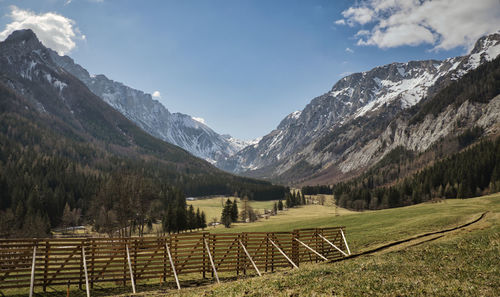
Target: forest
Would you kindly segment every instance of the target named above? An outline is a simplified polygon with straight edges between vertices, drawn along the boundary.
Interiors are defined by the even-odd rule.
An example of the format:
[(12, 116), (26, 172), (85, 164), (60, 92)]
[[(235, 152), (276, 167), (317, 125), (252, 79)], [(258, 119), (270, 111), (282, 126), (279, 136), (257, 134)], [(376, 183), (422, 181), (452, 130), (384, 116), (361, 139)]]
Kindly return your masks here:
[[(339, 206), (357, 210), (390, 208), (410, 205), (428, 201), (437, 198), (469, 198), (488, 193), (500, 192), (500, 136), (495, 140), (485, 139), (461, 152), (457, 153), (438, 161), (414, 174), (388, 185), (383, 183), (388, 182), (388, 177), (382, 175), (382, 170), (373, 170), (353, 180), (334, 185), (333, 191), (336, 198), (336, 202)], [(465, 136), (460, 137), (467, 139), (472, 132), (467, 132)]]
[[(256, 200), (284, 199), (285, 187), (258, 180), (235, 176), (221, 171), (205, 162), (190, 155), (181, 150), (141, 133), (141, 147), (127, 146), (104, 142), (72, 128), (57, 117), (38, 112), (29, 101), (19, 96), (0, 83), (0, 237), (41, 237), (50, 236), (50, 230), (69, 224), (90, 224), (98, 231), (111, 235), (131, 233), (131, 227), (140, 234), (151, 222), (177, 216), (174, 224), (170, 218), (164, 228), (167, 232), (198, 228), (204, 224), (178, 218), (191, 217), (193, 213), (180, 201), (187, 196), (224, 195), (246, 196)], [(144, 142), (151, 144), (154, 154), (147, 150)], [(75, 220), (62, 219), (72, 217), (67, 213), (74, 214)]]

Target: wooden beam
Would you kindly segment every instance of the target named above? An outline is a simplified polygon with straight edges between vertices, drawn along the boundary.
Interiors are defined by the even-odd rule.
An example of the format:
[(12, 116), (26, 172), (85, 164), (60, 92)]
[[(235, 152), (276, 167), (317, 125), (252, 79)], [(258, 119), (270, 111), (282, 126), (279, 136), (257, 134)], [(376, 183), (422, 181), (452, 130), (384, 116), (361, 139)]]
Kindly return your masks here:
[(342, 229), (340, 229), (341, 234), (343, 239), (349, 255), (351, 255), (351, 253), (345, 237)]
[(84, 269), (85, 276), (86, 290), (87, 297), (90, 297), (89, 285), (88, 274), (86, 261), (85, 250), (83, 244), (82, 245), (82, 258)]
[(167, 251), (170, 262), (173, 272), (176, 282), (179, 291), (181, 289), (180, 285), (176, 271), (173, 259), (172, 258), (170, 250), (167, 242), (165, 242), (165, 244)]
[(129, 266), (129, 270), (130, 274), (131, 282), (133, 290), (133, 294), (136, 294), (135, 284), (134, 279), (132, 267), (131, 262), (130, 255), (129, 251), (128, 244), (126, 244), (126, 248), (127, 258)]
[(343, 254), (346, 258), (348, 255), (340, 249), (327, 239), (320, 234), (317, 234), (318, 236), (328, 243), (333, 247)]
[(260, 277), (261, 276), (262, 276), (258, 268), (251, 257), (246, 248), (240, 239), (239, 242), (247, 256), (251, 262), (254, 268)]
[(35, 243), (33, 251), (33, 255), (32, 266), (31, 275), (30, 288), (29, 297), (32, 297), (33, 295), (34, 284), (35, 276), (35, 272), (36, 254), (36, 243)]
[(313, 249), (298, 239), (296, 238), (293, 239), (295, 240), (301, 244), (312, 252), (314, 253), (323, 259), (323, 260), (327, 261), (329, 260), (318, 252)]
[(210, 261), (214, 272), (215, 278), (216, 276), (217, 283), (221, 283), (220, 282), (213, 260), (210, 250), (209, 246), (205, 238), (203, 238), (205, 245), (209, 258)]
[(293, 267), (298, 269), (298, 266), (283, 252), (269, 237), (268, 239), (279, 252), (293, 265)]

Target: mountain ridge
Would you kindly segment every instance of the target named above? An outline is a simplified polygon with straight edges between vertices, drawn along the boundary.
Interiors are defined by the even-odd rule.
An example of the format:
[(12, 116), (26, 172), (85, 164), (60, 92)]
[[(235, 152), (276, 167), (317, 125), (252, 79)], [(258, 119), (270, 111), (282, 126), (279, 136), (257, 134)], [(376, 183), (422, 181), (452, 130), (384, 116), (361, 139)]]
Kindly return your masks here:
[(61, 56), (54, 51), (50, 50), (51, 56), (55, 63), (79, 79), (95, 94), (151, 135), (180, 147), (214, 164), (218, 160), (227, 158), (235, 153), (248, 144), (248, 142), (218, 134), (206, 125), (196, 120), (191, 116), (180, 113), (172, 113), (162, 104), (157, 100), (153, 99), (151, 95), (142, 91), (129, 87), (122, 83), (110, 79), (103, 74), (95, 75), (90, 75), (88, 71), (68, 56)]
[[(490, 61), (500, 53), (500, 34), (495, 33), (479, 39), (473, 49), (468, 55), (451, 58), (444, 60), (411, 61), (404, 63), (393, 63), (376, 67), (368, 71), (352, 74), (341, 79), (326, 93), (313, 99), (302, 111), (292, 113), (283, 119), (275, 130), (264, 136), (258, 144), (247, 147), (225, 161), (221, 161), (218, 166), (226, 170), (249, 176), (269, 179), (282, 182), (296, 182), (329, 167), (336, 167), (342, 175), (361, 167), (361, 164), (349, 167), (341, 164), (352, 153), (359, 150), (366, 142), (385, 130), (398, 113), (409, 109), (425, 98), (431, 97), (443, 88), (485, 62)], [(293, 171), (304, 171), (297, 176), (291, 177), (287, 174)], [(371, 161), (362, 166), (368, 166)]]

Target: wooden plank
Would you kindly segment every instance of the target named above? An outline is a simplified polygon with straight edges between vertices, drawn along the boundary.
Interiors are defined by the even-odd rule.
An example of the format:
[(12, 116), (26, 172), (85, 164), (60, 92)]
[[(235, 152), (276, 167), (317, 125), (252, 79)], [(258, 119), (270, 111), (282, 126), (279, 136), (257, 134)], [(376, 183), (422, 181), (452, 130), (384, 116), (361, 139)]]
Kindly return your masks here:
[(279, 252), (291, 263), (289, 264), (292, 264), (294, 268), (298, 268), (298, 267), (284, 252), (280, 249), (276, 243), (269, 238), (268, 239)]
[(136, 294), (136, 290), (135, 287), (133, 271), (131, 263), (130, 255), (128, 245), (127, 243), (126, 248), (127, 258), (129, 267), (130, 277), (133, 290), (133, 294)]
[(251, 262), (254, 268), (260, 277), (261, 276), (262, 276), (258, 268), (250, 255), (241, 240), (239, 240), (239, 242), (248, 258)]
[(203, 238), (207, 251), (210, 261), (210, 262), (212, 266), (215, 277), (217, 281), (217, 283), (220, 283), (216, 268), (213, 261), (209, 246), (206, 240)]
[(345, 256), (347, 257), (348, 255), (340, 249), (330, 241), (324, 237), (320, 234), (318, 234), (318, 236), (328, 243), (333, 247), (340, 252)]
[(84, 269), (85, 277), (86, 291), (87, 297), (90, 297), (89, 285), (89, 281), (87, 268), (85, 252), (84, 246), (82, 243), (82, 258)]
[(296, 238), (293, 239), (295, 240), (301, 244), (312, 252), (314, 253), (326, 261), (328, 260), (328, 259), (310, 247), (298, 239)]
[[(76, 247), (71, 255), (66, 259), (64, 261), (56, 271), (54, 274), (53, 272), (54, 276), (49, 280), (47, 280), (47, 286), (51, 284), (52, 280), (57, 276), (62, 269), (72, 258), (78, 252), (78, 248)], [(46, 258), (46, 270), (45, 272), (47, 273), (48, 262), (48, 258)], [(47, 278), (47, 275), (46, 276)]]
[(32, 266), (31, 275), (30, 288), (29, 297), (32, 297), (33, 295), (34, 284), (35, 278), (35, 273), (36, 255), (36, 247), (37, 249), (36, 243), (33, 249), (33, 257)]
[(342, 229), (340, 229), (341, 234), (343, 239), (349, 255), (351, 255), (351, 253), (345, 237)]
[(179, 291), (181, 289), (180, 284), (178, 279), (177, 274), (175, 267), (174, 262), (172, 258), (168, 244), (169, 243), (165, 243), (166, 248), (170, 262), (171, 266), (176, 282)]

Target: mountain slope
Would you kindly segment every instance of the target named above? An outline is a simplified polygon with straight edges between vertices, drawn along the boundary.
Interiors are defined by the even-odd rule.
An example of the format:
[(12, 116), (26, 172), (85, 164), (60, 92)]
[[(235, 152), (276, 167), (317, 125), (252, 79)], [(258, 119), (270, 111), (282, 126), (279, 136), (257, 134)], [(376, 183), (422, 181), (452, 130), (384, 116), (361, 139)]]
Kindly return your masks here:
[[(51, 135), (51, 142), (66, 142), (85, 147), (90, 156), (105, 156), (124, 160), (151, 161), (157, 162), (154, 166), (164, 166), (171, 176), (165, 181), (190, 180), (194, 183), (209, 185), (212, 177), (215, 184), (223, 185), (222, 189), (214, 190), (232, 194), (239, 187), (246, 183), (250, 186), (255, 185), (270, 185), (267, 183), (233, 176), (218, 169), (205, 161), (193, 156), (185, 150), (154, 137), (145, 132), (94, 94), (79, 80), (54, 63), (51, 57), (51, 51), (43, 46), (31, 30), (20, 30), (11, 34), (4, 42), (0, 42), (0, 81), (4, 95), (0, 98), (4, 112), (12, 122), (4, 128), (6, 135), (15, 130), (16, 119), (35, 124), (42, 130)], [(27, 141), (26, 145), (39, 146), (44, 139), (34, 134)], [(79, 155), (71, 152), (74, 148), (69, 146), (61, 152), (54, 148), (53, 155)], [(98, 162), (90, 157), (81, 165), (98, 166)], [(14, 145), (18, 139), (14, 137), (10, 140)], [(50, 146), (46, 146), (46, 150), (51, 151)], [(196, 178), (201, 179), (197, 183)]]
[[(31, 30), (20, 30), (11, 34), (4, 42), (0, 42), (0, 219), (2, 227), (14, 236), (38, 236), (48, 234), (51, 227), (60, 226), (66, 203), (73, 211), (78, 209), (88, 224), (96, 225), (98, 220), (104, 220), (113, 226), (123, 213), (115, 212), (107, 213), (110, 205), (127, 207), (124, 203), (134, 203), (144, 215), (149, 209), (159, 220), (159, 214), (168, 202), (168, 193), (182, 193), (195, 196), (219, 194), (246, 196), (257, 199), (278, 199), (283, 197), (286, 188), (261, 181), (232, 175), (218, 169), (209, 163), (176, 146), (151, 136), (94, 94), (79, 80), (53, 62), (49, 50), (42, 45)], [(141, 189), (128, 194), (134, 201), (122, 201), (125, 189)], [(122, 221), (122, 228), (130, 225), (128, 221)], [(99, 203), (106, 209), (102, 213)], [(182, 198), (184, 194), (175, 194)]]
[[(406, 63), (395, 63), (375, 68), (366, 72), (349, 75), (335, 84), (331, 91), (314, 99), (301, 111), (293, 113), (286, 117), (274, 131), (263, 137), (259, 143), (244, 149), (229, 159), (218, 164), (220, 168), (250, 176), (255, 176), (288, 182), (297, 182), (304, 181), (314, 175), (320, 175), (326, 170), (331, 175), (346, 175), (372, 164), (388, 153), (382, 145), (372, 146), (369, 150), (365, 145), (386, 131), (389, 125), (400, 112), (407, 110), (425, 98), (430, 98), (443, 88), (478, 66), (496, 57), (500, 52), (500, 34), (493, 34), (478, 40), (475, 47), (468, 55), (444, 60), (414, 61)], [(433, 138), (427, 138), (426, 147), (433, 143)]]
[(82, 81), (92, 92), (121, 113), (151, 135), (183, 148), (195, 155), (213, 163), (217, 160), (222, 160), (232, 155), (248, 144), (246, 142), (238, 140), (226, 135), (220, 135), (204, 124), (187, 115), (180, 113), (171, 113), (159, 102), (153, 99), (150, 94), (145, 93), (109, 79), (103, 75), (92, 76), (84, 68), (77, 64), (69, 56), (59, 56), (55, 51), (49, 50), (50, 56), (55, 63)]

